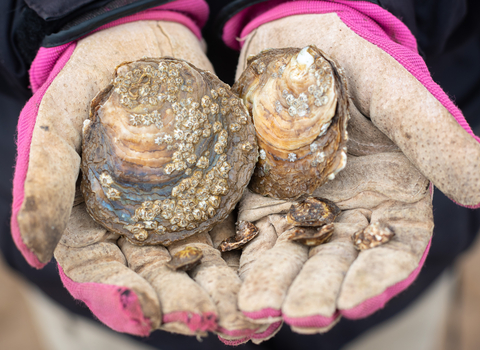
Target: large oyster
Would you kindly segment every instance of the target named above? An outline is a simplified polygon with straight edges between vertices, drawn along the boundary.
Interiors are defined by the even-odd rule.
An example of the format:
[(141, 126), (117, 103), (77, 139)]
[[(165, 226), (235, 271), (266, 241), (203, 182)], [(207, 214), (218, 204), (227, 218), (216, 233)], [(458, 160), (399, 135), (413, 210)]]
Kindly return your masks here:
[(161, 244), (166, 245), (199, 232), (211, 229), (215, 223), (224, 219), (237, 203), (252, 174), (255, 162), (258, 156), (253, 124), (241, 100), (232, 93), (229, 87), (212, 74), (197, 68), (185, 61), (171, 58), (149, 59), (121, 64), (117, 67), (114, 81), (96, 96), (91, 105), (90, 117), (84, 124), (82, 164), (82, 189), (90, 216), (113, 232), (119, 233), (135, 244)]
[(302, 49), (296, 48), (270, 49), (248, 59), (246, 69), (232, 88), (244, 101), (247, 108), (253, 117), (260, 151), (260, 158), (249, 186), (255, 192), (277, 198), (292, 199), (312, 194), (315, 189), (334, 177), (346, 164), (347, 122), (349, 118), (346, 82), (342, 72), (335, 62), (314, 46), (308, 46)]

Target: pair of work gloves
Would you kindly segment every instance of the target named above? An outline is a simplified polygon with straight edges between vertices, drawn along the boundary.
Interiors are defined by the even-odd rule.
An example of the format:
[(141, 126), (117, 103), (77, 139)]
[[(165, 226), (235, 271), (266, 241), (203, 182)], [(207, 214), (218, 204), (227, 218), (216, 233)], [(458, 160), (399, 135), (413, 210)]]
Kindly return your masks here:
[[(187, 60), (199, 68), (214, 71), (205, 54), (205, 46), (188, 21), (173, 17), (164, 20), (144, 19), (120, 24), (98, 31), (58, 50), (52, 62), (51, 53), (39, 52), (31, 72), (34, 95), (21, 113), (18, 131), (18, 157), (15, 171), (12, 234), (17, 245), (31, 265), (41, 269), (55, 255), (62, 281), (73, 297), (84, 302), (97, 318), (116, 331), (145, 336), (157, 329), (189, 335), (203, 335), (208, 331), (216, 332), (227, 344), (237, 344), (249, 340), (260, 341), (272, 336), (284, 321), (298, 333), (315, 333), (328, 330), (343, 316), (353, 319), (365, 317), (384, 306), (387, 301), (411, 284), (419, 272), (428, 252), (433, 232), (432, 198), (434, 185), (457, 203), (473, 207), (480, 203), (480, 146), (459, 111), (431, 78), (416, 50), (414, 39), (398, 20), (383, 10), (383, 19), (400, 34), (394, 42), (381, 25), (349, 7), (349, 11), (335, 9), (266, 12), (245, 30), (237, 76), (244, 70), (248, 56), (269, 48), (316, 46), (343, 66), (348, 82), (350, 113), (347, 167), (313, 194), (334, 201), (343, 211), (336, 221), (334, 234), (330, 242), (312, 248), (287, 240), (285, 213), (293, 203), (260, 196), (246, 191), (239, 205), (238, 218), (230, 218), (210, 231), (168, 246), (136, 246), (94, 222), (88, 214), (76, 188), (81, 156), (82, 123), (87, 118), (91, 99), (111, 81), (114, 68), (120, 63), (147, 57), (171, 56)], [(377, 248), (358, 252), (354, 246), (351, 235), (378, 221), (389, 225), (396, 234), (391, 241)], [(235, 233), (235, 219), (254, 222), (261, 233), (240, 252), (221, 253), (216, 248), (223, 239)], [(189, 273), (169, 270), (166, 265), (172, 255), (187, 244), (202, 249), (204, 256), (200, 264)]]

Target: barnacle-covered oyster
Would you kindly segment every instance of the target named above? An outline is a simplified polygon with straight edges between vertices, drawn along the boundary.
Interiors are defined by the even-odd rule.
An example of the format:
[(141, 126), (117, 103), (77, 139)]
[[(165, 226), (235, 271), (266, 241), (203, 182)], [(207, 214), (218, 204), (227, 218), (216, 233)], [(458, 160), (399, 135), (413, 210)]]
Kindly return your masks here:
[(312, 194), (315, 189), (329, 180), (333, 180), (338, 172), (346, 166), (347, 122), (349, 118), (346, 80), (343, 75), (343, 70), (337, 66), (335, 62), (314, 46), (308, 46), (302, 49), (296, 48), (270, 49), (248, 59), (247, 67), (232, 89), (242, 98), (253, 117), (258, 141), (260, 158), (249, 186), (256, 193), (282, 199), (295, 199), (305, 194)]
[(209, 72), (198, 69), (186, 61), (170, 58), (147, 58), (134, 62), (124, 63), (117, 67), (114, 79), (110, 85), (98, 94), (92, 102), (90, 117), (84, 124), (82, 164), (82, 189), (89, 213), (98, 222), (110, 230), (124, 236), (134, 244), (159, 244), (166, 245), (199, 232), (207, 231), (228, 215), (240, 198), (251, 176), (258, 154), (253, 124), (241, 100), (232, 93), (229, 87)]

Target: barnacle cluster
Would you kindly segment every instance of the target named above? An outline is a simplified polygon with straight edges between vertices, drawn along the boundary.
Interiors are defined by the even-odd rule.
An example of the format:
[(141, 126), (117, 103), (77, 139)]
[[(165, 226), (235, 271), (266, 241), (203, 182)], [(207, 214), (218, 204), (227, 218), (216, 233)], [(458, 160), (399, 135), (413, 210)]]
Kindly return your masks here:
[(238, 201), (253, 171), (254, 164), (258, 156), (253, 124), (241, 100), (232, 93), (229, 87), (209, 72), (198, 69), (186, 61), (170, 58), (140, 60), (122, 64), (116, 69), (116, 75), (111, 85), (98, 94), (92, 102), (90, 117), (84, 124), (82, 167), (83, 174), (82, 188), (87, 204), (87, 209), (93, 218), (112, 231), (124, 235), (132, 242), (138, 244), (168, 244), (201, 231), (209, 230), (215, 223), (224, 219)]

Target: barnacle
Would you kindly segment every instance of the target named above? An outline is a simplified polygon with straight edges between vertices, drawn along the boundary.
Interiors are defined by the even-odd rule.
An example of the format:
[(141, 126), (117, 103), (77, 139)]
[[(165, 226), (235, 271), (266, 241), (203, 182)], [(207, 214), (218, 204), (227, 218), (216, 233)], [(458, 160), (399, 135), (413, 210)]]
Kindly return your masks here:
[(84, 122), (82, 158), (82, 189), (89, 213), (94, 219), (111, 231), (124, 236), (134, 244), (159, 244), (166, 245), (197, 233), (207, 231), (229, 214), (239, 200), (251, 176), (258, 154), (253, 124), (241, 100), (232, 93), (229, 87), (211, 73), (197, 68), (185, 61), (167, 57), (163, 58), (146, 58), (138, 61), (123, 63), (117, 67), (113, 82), (97, 95), (92, 102), (89, 119)]
[(270, 49), (248, 59), (246, 69), (232, 88), (243, 100), (254, 121), (259, 148), (259, 159), (249, 187), (256, 193), (282, 199), (296, 199), (303, 195), (312, 194), (314, 190), (329, 180), (333, 180), (338, 172), (346, 166), (347, 122), (349, 118), (346, 80), (340, 67), (315, 46), (308, 46), (302, 49), (296, 48)]

